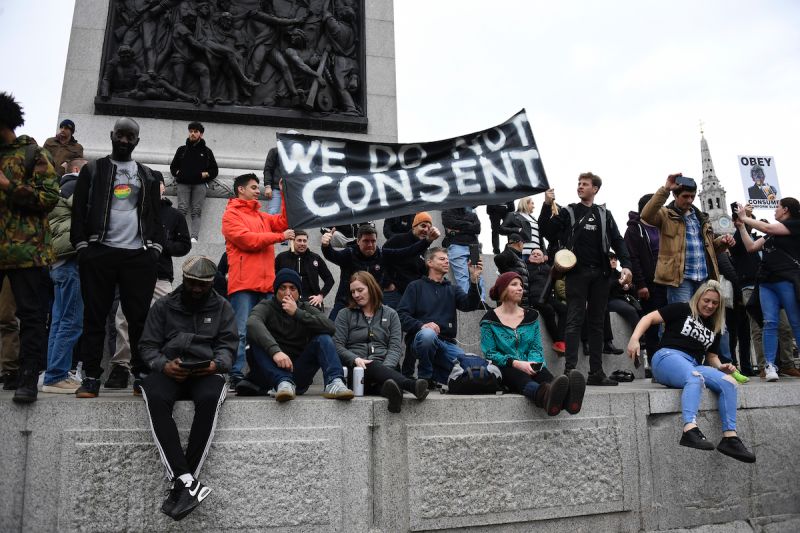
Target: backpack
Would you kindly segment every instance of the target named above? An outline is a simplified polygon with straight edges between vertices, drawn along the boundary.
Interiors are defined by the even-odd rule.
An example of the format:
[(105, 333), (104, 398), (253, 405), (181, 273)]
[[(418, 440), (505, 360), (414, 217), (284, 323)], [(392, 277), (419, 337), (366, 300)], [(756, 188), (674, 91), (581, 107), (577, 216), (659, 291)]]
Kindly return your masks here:
[(501, 373), (499, 368), (485, 359), (473, 354), (466, 354), (455, 362), (447, 381), (446, 387), (449, 394), (493, 394), (501, 390)]

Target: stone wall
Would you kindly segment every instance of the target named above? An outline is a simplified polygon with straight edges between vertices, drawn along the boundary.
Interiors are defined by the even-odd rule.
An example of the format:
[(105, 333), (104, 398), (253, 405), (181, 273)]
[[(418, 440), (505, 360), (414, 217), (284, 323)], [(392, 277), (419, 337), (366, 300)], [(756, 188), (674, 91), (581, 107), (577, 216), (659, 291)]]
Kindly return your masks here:
[[(461, 397), (433, 394), (422, 404), (408, 397), (399, 416), (387, 412), (385, 399), (369, 397), (346, 403), (323, 399), (316, 392), (284, 405), (265, 398), (229, 398), (223, 408), (202, 478), (214, 491), (192, 515), (176, 525), (158, 511), (164, 496), (163, 471), (150, 432), (143, 402), (125, 393), (104, 393), (94, 401), (44, 395), (28, 408), (11, 403), (9, 393), (0, 393), (0, 417), (5, 425), (0, 441), (4, 474), (0, 479), (0, 531), (201, 531), (362, 532), (455, 531), (666, 531), (720, 523), (707, 531), (797, 531), (800, 508), (800, 388), (796, 379), (773, 384), (754, 382), (740, 387), (739, 431), (744, 441), (759, 457), (754, 465), (739, 463), (718, 453), (680, 448), (680, 393), (640, 380), (612, 389), (591, 388), (580, 415), (549, 418), (519, 395)], [(706, 396), (698, 422), (714, 443), (721, 437), (715, 399)], [(179, 402), (174, 413), (185, 440), (193, 411), (189, 402)]]

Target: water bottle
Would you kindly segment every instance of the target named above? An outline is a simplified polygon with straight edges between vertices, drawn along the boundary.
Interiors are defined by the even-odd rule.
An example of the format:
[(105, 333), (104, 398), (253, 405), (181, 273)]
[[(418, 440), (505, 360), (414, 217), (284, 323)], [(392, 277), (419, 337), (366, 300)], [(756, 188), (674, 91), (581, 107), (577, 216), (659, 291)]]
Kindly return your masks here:
[(356, 366), (353, 370), (353, 385), (352, 389), (355, 396), (364, 396), (364, 368)]

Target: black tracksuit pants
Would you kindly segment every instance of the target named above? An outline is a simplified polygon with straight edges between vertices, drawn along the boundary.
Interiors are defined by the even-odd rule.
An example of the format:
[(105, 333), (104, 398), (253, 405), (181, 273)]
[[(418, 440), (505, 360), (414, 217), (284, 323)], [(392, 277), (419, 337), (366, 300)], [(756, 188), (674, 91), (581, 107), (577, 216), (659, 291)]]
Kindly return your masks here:
[(19, 321), (20, 327), (19, 333), (20, 341), (19, 362), (21, 371), (34, 374), (46, 368), (47, 350), (48, 337), (46, 323), (50, 305), (48, 288), (50, 283), (48, 267), (32, 267), (28, 268), (0, 270), (0, 287), (5, 277), (9, 278), (10, 285), (16, 304), (16, 315)]
[(100, 378), (103, 372), (101, 365), (106, 321), (114, 300), (116, 287), (118, 286), (120, 304), (128, 321), (131, 352), (131, 369), (135, 377), (148, 371), (141, 361), (138, 345), (149, 309), (157, 277), (157, 260), (153, 253), (144, 249), (131, 250), (115, 248), (93, 243), (79, 254), (79, 268), (84, 306), (84, 318), (83, 331), (80, 342), (84, 373), (91, 378)]
[[(142, 389), (156, 445), (158, 449), (169, 479), (173, 480), (181, 475), (188, 473), (197, 478), (212, 441), (219, 409), (224, 401), (227, 389), (225, 379), (221, 374), (187, 378), (183, 383), (179, 383), (161, 372), (153, 372), (144, 379)], [(195, 408), (194, 415), (185, 454), (181, 446), (178, 430), (172, 415), (175, 401), (185, 399), (193, 401)]]

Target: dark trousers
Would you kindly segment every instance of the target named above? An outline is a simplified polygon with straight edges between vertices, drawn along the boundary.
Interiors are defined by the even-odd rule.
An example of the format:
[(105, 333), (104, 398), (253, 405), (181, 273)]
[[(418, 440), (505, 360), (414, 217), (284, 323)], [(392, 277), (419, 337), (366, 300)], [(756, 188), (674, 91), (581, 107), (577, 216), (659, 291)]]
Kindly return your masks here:
[(48, 336), (46, 325), (50, 302), (49, 287), (50, 285), (48, 267), (32, 267), (30, 268), (0, 270), (0, 287), (7, 276), (16, 304), (16, 316), (19, 321), (19, 336), (20, 340), (19, 361), (20, 370), (24, 373), (38, 373), (46, 367), (47, 347)]
[(157, 277), (156, 272), (156, 261), (153, 255), (146, 249), (129, 250), (115, 248), (94, 244), (85, 249), (80, 256), (79, 262), (81, 282), (81, 290), (84, 302), (84, 322), (81, 340), (81, 358), (86, 376), (99, 379), (103, 371), (101, 365), (106, 321), (114, 300), (115, 288), (119, 286), (119, 298), (122, 309), (128, 321), (131, 352), (131, 369), (135, 376), (148, 372), (140, 358), (138, 345), (150, 305)]
[(733, 309), (726, 309), (726, 325), (730, 334), (730, 352), (735, 364), (737, 361), (737, 345), (739, 349), (738, 354), (738, 362), (742, 370), (752, 372), (751, 352), (750, 349), (751, 340), (749, 319), (744, 306), (737, 303)]
[(548, 301), (541, 303), (535, 302), (533, 306), (540, 314), (547, 330), (553, 342), (563, 341), (566, 322), (567, 305), (551, 297)]
[[(610, 319), (609, 309), (607, 308), (604, 314), (603, 325), (603, 339), (604, 343), (610, 343), (614, 340), (613, 332)], [(585, 320), (581, 328), (581, 342), (588, 342), (588, 322)]]
[[(211, 443), (219, 410), (225, 398), (227, 388), (224, 377), (220, 374), (189, 378), (181, 384), (161, 372), (153, 372), (144, 379), (142, 386), (143, 398), (147, 408), (156, 445), (158, 449), (169, 479), (173, 480), (181, 475), (188, 473), (197, 478)], [(172, 415), (174, 405), (177, 400), (191, 400), (194, 404), (195, 410), (185, 454), (181, 446), (178, 430)]]
[(513, 393), (521, 394), (527, 397), (533, 398), (540, 385), (552, 382), (554, 377), (545, 366), (533, 376), (512, 367), (501, 367), (502, 384)]
[[(659, 309), (667, 305), (666, 286), (653, 283), (647, 285), (649, 293), (649, 298), (645, 300), (641, 300), (642, 310), (642, 314), (645, 315), (651, 312)], [(660, 342), (660, 325), (653, 325), (645, 333), (644, 338), (647, 351), (648, 357), (652, 358), (655, 353), (658, 349)]]
[(610, 299), (607, 304), (608, 308), (608, 312), (614, 312), (621, 316), (633, 330), (635, 328), (641, 318), (639, 312), (629, 303), (625, 300), (619, 299)]
[(275, 388), (283, 381), (289, 381), (295, 385), (297, 394), (302, 394), (308, 390), (317, 371), (322, 370), (325, 386), (337, 378), (343, 379), (343, 372), (341, 363), (331, 336), (326, 334), (320, 334), (311, 338), (303, 352), (292, 359), (293, 369), (289, 370), (278, 367), (271, 356), (266, 353), (261, 347), (255, 344), (251, 345), (251, 358), (247, 360), (251, 370), (246, 379), (265, 389)]
[[(390, 379), (394, 380), (402, 390), (412, 392), (416, 380), (406, 377), (395, 369), (390, 367), (378, 360), (366, 365), (364, 376), (365, 382), (365, 388), (369, 394), (379, 394), (380, 389), (384, 382)], [(348, 374), (352, 377), (352, 371)]]
[(603, 326), (608, 298), (608, 276), (602, 269), (584, 266), (577, 267), (566, 274), (567, 320), (565, 331), (566, 354), (565, 369), (573, 369), (577, 366), (578, 358), (578, 351), (581, 341), (581, 330), (583, 323), (587, 321), (590, 365), (590, 372), (602, 371)]
[(499, 238), (499, 230), (502, 225), (505, 215), (496, 214), (492, 213), (488, 213), (490, 221), (491, 229), (491, 240), (494, 254), (500, 253)]

